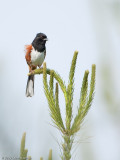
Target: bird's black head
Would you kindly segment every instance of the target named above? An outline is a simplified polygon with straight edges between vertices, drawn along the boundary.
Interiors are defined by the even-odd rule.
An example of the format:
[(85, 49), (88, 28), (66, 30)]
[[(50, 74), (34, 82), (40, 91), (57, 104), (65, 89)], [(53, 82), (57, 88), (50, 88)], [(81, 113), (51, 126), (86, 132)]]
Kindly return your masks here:
[(36, 50), (40, 52), (44, 51), (45, 49), (45, 45), (47, 40), (48, 40), (46, 35), (42, 33), (38, 33), (32, 43), (32, 45), (35, 49)]

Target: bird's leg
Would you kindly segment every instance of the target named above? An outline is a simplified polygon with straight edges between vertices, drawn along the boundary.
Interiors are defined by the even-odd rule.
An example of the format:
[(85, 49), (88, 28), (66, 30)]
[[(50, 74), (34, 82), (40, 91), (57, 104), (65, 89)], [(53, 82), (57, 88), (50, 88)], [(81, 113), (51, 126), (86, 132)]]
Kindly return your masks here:
[(37, 68), (34, 66), (29, 65), (29, 71), (32, 75), (33, 74), (35, 69)]

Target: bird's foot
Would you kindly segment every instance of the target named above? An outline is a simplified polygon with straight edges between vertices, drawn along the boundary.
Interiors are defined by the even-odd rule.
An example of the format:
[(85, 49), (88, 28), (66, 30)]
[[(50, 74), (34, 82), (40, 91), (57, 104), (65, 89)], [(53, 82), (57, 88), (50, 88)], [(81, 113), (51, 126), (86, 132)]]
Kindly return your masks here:
[(32, 70), (31, 69), (30, 74), (34, 74), (34, 70)]

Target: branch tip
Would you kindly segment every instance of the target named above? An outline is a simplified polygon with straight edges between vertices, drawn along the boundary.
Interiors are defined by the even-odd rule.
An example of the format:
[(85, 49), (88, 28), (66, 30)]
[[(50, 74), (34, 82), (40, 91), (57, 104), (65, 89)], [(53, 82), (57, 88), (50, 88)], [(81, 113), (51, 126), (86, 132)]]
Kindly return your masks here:
[(89, 74), (89, 70), (86, 70), (85, 73), (88, 74)]
[(74, 53), (74, 54), (78, 54), (78, 53), (77, 49)]

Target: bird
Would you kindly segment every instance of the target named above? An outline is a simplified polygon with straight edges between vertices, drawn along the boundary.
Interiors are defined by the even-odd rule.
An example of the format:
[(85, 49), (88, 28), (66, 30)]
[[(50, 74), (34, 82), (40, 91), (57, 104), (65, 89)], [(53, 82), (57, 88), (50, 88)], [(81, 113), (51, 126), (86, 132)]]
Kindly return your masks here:
[[(38, 33), (31, 44), (29, 45), (25, 45), (25, 58), (27, 63), (29, 67), (29, 72), (32, 73), (34, 69), (35, 70), (38, 66), (40, 68), (43, 63), (44, 60), (46, 56), (46, 41), (48, 41), (48, 40), (47, 36), (43, 33)], [(34, 75), (29, 75), (28, 77), (26, 89), (26, 97), (32, 97), (34, 94)]]

